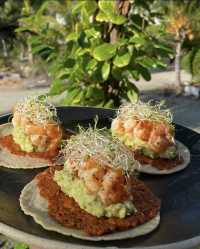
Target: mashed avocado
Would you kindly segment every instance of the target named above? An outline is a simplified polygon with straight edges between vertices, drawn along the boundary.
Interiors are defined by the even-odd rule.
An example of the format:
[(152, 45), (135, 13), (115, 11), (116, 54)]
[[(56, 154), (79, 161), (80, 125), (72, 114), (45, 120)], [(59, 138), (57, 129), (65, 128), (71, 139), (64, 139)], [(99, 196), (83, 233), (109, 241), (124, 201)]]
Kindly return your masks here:
[(172, 146), (170, 147), (163, 153), (159, 154), (145, 148), (142, 149), (142, 153), (146, 156), (150, 157), (151, 158), (155, 158), (159, 157), (162, 158), (171, 159), (175, 158), (177, 154), (177, 150), (176, 146)]
[(93, 194), (89, 194), (83, 181), (83, 180), (80, 179), (72, 175), (67, 169), (62, 169), (64, 170), (55, 172), (54, 179), (61, 188), (62, 191), (67, 195), (73, 198), (78, 203), (80, 207), (89, 213), (95, 216), (100, 217), (104, 216), (109, 217), (114, 217), (123, 218), (128, 215), (132, 213), (136, 210), (132, 202), (131, 201), (127, 201), (123, 203), (119, 203), (104, 207), (99, 197)]
[(134, 149), (135, 150), (141, 150), (144, 155), (149, 157), (151, 158), (155, 158), (159, 157), (164, 158), (171, 159), (175, 158), (177, 154), (177, 150), (176, 146), (172, 146), (167, 149), (164, 153), (160, 154), (156, 153), (152, 151), (147, 147), (149, 147), (147, 143), (135, 137), (131, 137), (126, 134), (124, 135), (119, 135), (115, 133), (112, 130), (112, 134), (118, 138), (120, 140), (127, 146)]
[(16, 143), (18, 144), (23, 151), (28, 152), (33, 152), (34, 150), (34, 148), (30, 141), (28, 137), (25, 133), (23, 129), (21, 127), (17, 127), (17, 126), (13, 128), (12, 135), (15, 142)]

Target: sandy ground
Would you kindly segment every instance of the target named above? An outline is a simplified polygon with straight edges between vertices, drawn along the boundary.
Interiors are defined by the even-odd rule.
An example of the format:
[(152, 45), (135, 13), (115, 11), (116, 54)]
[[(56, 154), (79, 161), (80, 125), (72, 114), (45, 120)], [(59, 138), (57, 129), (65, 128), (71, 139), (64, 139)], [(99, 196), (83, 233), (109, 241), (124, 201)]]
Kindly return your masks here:
[(11, 111), (13, 107), (21, 98), (31, 95), (36, 94), (40, 94), (45, 93), (49, 90), (47, 88), (37, 89), (24, 89), (18, 88), (20, 89), (14, 88), (0, 88), (0, 114), (6, 113)]

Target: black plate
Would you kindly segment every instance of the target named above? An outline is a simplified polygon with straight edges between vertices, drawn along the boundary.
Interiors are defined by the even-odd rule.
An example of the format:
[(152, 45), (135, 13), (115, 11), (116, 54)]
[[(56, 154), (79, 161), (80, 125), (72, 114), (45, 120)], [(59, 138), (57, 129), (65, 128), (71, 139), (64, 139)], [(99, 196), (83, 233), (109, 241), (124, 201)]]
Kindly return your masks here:
[[(156, 195), (162, 199), (161, 220), (160, 226), (151, 234), (133, 239), (119, 241), (103, 242), (92, 242), (84, 241), (60, 235), (54, 232), (45, 231), (41, 226), (35, 223), (31, 217), (24, 215), (19, 206), (18, 198), (22, 189), (40, 170), (16, 170), (0, 167), (0, 224), (5, 224), (18, 230), (34, 235), (38, 238), (48, 239), (61, 242), (71, 243), (72, 248), (76, 245), (82, 248), (101, 248), (105, 247), (120, 248), (148, 248), (153, 246), (153, 248), (189, 248), (189, 245), (195, 245), (200, 244), (200, 153), (200, 135), (195, 132), (176, 124), (176, 138), (182, 142), (190, 149), (191, 155), (191, 163), (185, 170), (168, 176), (161, 176), (141, 175), (140, 178), (153, 190)], [(105, 126), (110, 127), (111, 118), (115, 115), (115, 111), (110, 109), (105, 109), (78, 107), (60, 107), (58, 111), (59, 116), (65, 127), (69, 129), (76, 130), (77, 124), (88, 126), (89, 123), (94, 123), (93, 120), (97, 114), (99, 118), (99, 126)], [(0, 117), (0, 124), (7, 122), (9, 115)]]

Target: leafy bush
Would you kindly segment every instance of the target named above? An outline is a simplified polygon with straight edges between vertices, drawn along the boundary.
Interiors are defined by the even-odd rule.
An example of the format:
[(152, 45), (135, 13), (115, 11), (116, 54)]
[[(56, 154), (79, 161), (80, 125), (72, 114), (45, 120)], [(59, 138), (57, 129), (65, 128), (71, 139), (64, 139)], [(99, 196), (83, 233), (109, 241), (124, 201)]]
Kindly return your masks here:
[(13, 249), (29, 249), (29, 246), (27, 244), (21, 243), (16, 243)]
[(196, 47), (197, 48), (193, 48), (187, 52), (185, 52), (185, 54), (182, 58), (181, 64), (183, 69), (192, 75), (192, 82), (195, 83), (200, 83), (200, 48)]
[(20, 19), (21, 26), (17, 31), (24, 32), (29, 32), (29, 36), (28, 41), (31, 45), (33, 54), (40, 55), (48, 66), (49, 72), (53, 79), (49, 95), (58, 95), (63, 93), (64, 97), (62, 103), (66, 105), (87, 105), (111, 107), (118, 106), (124, 98), (133, 101), (137, 98), (138, 91), (133, 82), (139, 80), (141, 76), (146, 80), (151, 80), (150, 68), (165, 67), (162, 61), (162, 57), (167, 57), (171, 51), (166, 45), (147, 31), (150, 26), (154, 25), (154, 16), (149, 9), (154, 0), (142, 1), (133, 1), (129, 0), (123, 1), (92, 0), (72, 1), (50, 1), (44, 2), (36, 12), (25, 18)]

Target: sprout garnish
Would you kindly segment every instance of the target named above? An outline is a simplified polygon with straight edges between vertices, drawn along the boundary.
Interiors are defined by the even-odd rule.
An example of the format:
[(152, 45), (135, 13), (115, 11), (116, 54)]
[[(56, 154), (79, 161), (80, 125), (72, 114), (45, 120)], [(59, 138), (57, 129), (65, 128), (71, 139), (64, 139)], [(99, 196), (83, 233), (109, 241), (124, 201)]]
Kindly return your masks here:
[(150, 120), (158, 122), (164, 122), (170, 124), (172, 123), (173, 117), (172, 113), (171, 113), (170, 109), (164, 108), (164, 104), (161, 102), (154, 104), (152, 104), (152, 101), (150, 101), (146, 103), (139, 101), (136, 103), (129, 103), (121, 106), (118, 111), (117, 116), (123, 120), (126, 120), (133, 117), (139, 120)]
[(57, 112), (55, 106), (51, 104), (48, 100), (47, 96), (42, 96), (42, 98), (38, 96), (30, 96), (25, 98), (16, 105), (14, 111), (15, 112), (19, 113), (21, 116), (21, 114), (25, 117), (31, 120), (32, 122), (44, 124), (48, 122), (54, 121), (58, 121), (57, 118)]
[(125, 175), (129, 175), (133, 174), (138, 164), (134, 157), (133, 153), (129, 150), (118, 140), (114, 138), (104, 129), (98, 130), (100, 129), (90, 127), (85, 130), (81, 127), (79, 134), (71, 137), (66, 143), (63, 147), (62, 152), (66, 160), (71, 160), (76, 163), (77, 170), (86, 159), (91, 157), (97, 160), (100, 164), (105, 165), (116, 168), (121, 168), (124, 172)]

